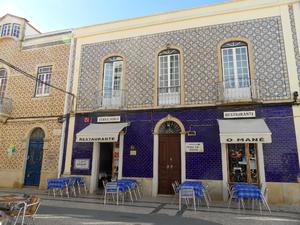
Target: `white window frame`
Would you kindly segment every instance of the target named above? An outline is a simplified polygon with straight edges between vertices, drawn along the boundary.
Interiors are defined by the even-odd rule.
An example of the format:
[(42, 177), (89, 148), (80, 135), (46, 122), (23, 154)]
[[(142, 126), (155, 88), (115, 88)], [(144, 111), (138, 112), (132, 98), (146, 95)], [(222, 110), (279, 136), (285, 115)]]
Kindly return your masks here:
[[(168, 55), (163, 55), (159, 56), (159, 89), (163, 88), (168, 88), (168, 92), (166, 93), (180, 93), (180, 89), (178, 92), (171, 92), (171, 88), (174, 87), (180, 87), (180, 54), (172, 54)], [(168, 85), (167, 87), (165, 86), (161, 87), (160, 84), (160, 80), (161, 76), (162, 76), (160, 71), (161, 67), (161, 61), (160, 59), (164, 57), (167, 57), (168, 65)], [(173, 56), (177, 56), (178, 58), (178, 78), (179, 84), (174, 86), (171, 86), (171, 57)]]
[(11, 36), (13, 36), (17, 38), (19, 38), (20, 34), (21, 27), (20, 24), (14, 23), (13, 24), (11, 34)]
[[(107, 76), (106, 72), (106, 68), (108, 64), (112, 64), (112, 74), (111, 87), (108, 89), (107, 90), (111, 91), (111, 95), (113, 96), (114, 92), (117, 91), (121, 91), (122, 82), (123, 68), (123, 61), (119, 60), (118, 61), (112, 62), (110, 62), (104, 63), (104, 71), (103, 88), (103, 93), (105, 93), (107, 87), (105, 87), (105, 81), (107, 80), (106, 76)], [(115, 80), (116, 74), (115, 70), (120, 64), (121, 66), (121, 73), (119, 77), (119, 89), (115, 89)]]
[[(124, 63), (122, 57), (116, 56), (120, 58), (115, 61), (109, 62), (104, 62), (103, 84), (102, 87), (103, 87), (102, 94), (102, 105), (105, 106), (117, 106), (117, 107), (122, 105), (122, 82), (124, 71)], [(112, 65), (111, 84), (111, 85), (108, 90), (106, 86), (107, 76), (106, 69), (108, 65)], [(121, 71), (119, 75), (117, 76), (115, 69), (120, 66), (121, 66)], [(116, 88), (115, 83), (119, 78), (118, 84), (119, 82), (118, 89)]]
[(9, 23), (5, 24), (2, 25), (1, 36), (9, 36), (11, 32), (11, 24)]
[[(35, 95), (36, 97), (49, 96), (50, 92), (50, 86), (48, 85), (46, 85), (51, 83), (52, 71), (52, 66), (40, 66), (42, 67), (38, 67), (38, 71), (37, 78), (38, 79), (36, 82)], [(48, 71), (41, 71), (44, 69), (48, 69)], [(41, 83), (40, 81), (45, 82), (45, 83)], [(47, 84), (45, 84), (46, 82)]]
[(0, 71), (4, 71), (4, 76), (2, 77), (1, 75), (0, 80), (0, 98), (2, 98), (6, 95), (5, 94), (7, 83), (7, 72), (5, 68), (0, 68)]
[[(161, 105), (169, 105), (180, 104), (180, 86), (181, 84), (180, 79), (181, 73), (180, 69), (181, 65), (180, 59), (180, 55), (181, 54), (177, 53), (175, 54), (171, 54), (159, 55), (158, 60), (159, 64), (158, 69), (158, 104)], [(172, 56), (177, 57), (178, 60), (178, 85), (171, 85), (171, 58)], [(161, 73), (161, 67), (162, 69), (161, 60), (163, 58), (167, 58), (167, 72), (168, 86), (161, 86), (161, 76), (162, 76), (166, 75)], [(161, 90), (165, 89), (166, 87), (167, 91), (168, 92), (161, 92)], [(176, 82), (177, 79), (172, 79)], [(171, 89), (174, 88), (174, 90)]]
[[(242, 46), (240, 46), (226, 47), (221, 49), (222, 57), (222, 72), (223, 78), (224, 98), (227, 99), (237, 99), (235, 100), (242, 99), (251, 99), (251, 87), (250, 70), (249, 65), (248, 46), (246, 45)], [(245, 49), (246, 60), (247, 76), (248, 86), (240, 87), (239, 80), (238, 72), (237, 57), (237, 49)], [(232, 50), (233, 62), (232, 60), (233, 68), (234, 87), (226, 87), (225, 72), (225, 68), (224, 51), (229, 51), (227, 50)]]

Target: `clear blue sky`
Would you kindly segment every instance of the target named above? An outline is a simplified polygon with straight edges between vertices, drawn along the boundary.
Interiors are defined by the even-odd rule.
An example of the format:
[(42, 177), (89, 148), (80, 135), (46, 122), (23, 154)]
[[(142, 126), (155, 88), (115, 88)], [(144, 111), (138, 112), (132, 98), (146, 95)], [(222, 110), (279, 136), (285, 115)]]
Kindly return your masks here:
[(27, 18), (31, 24), (41, 31), (44, 32), (55, 30), (72, 28), (100, 23), (122, 19), (130, 18), (164, 12), (192, 7), (217, 3), (227, 1), (225, 0), (0, 0), (0, 16), (9, 13)]

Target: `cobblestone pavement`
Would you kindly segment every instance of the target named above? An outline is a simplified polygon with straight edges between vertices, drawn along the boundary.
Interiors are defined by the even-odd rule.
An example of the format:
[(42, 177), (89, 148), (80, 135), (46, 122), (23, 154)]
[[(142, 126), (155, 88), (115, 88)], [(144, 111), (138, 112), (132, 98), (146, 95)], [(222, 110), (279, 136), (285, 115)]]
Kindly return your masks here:
[(300, 225), (300, 206), (282, 205), (271, 205), (272, 215), (264, 210), (261, 214), (259, 210), (238, 210), (233, 204), (233, 208), (228, 209), (226, 204), (222, 202), (213, 203), (209, 209), (203, 205), (198, 208), (196, 212), (189, 208), (184, 207), (180, 212), (176, 200), (168, 197), (150, 198), (145, 197), (133, 203), (126, 201), (124, 205), (120, 205), (110, 204), (104, 205), (102, 196), (96, 195), (87, 195), (74, 198), (58, 197), (48, 196), (45, 192), (37, 191), (36, 193), (25, 190), (14, 190), (0, 189), (0, 194), (23, 193), (38, 194), (42, 199), (42, 204), (35, 221), (37, 225), (103, 225), (107, 224), (118, 225), (141, 224), (145, 225), (168, 224), (181, 224), (185, 225), (192, 224), (215, 225), (217, 224), (228, 225), (243, 224), (248, 225)]

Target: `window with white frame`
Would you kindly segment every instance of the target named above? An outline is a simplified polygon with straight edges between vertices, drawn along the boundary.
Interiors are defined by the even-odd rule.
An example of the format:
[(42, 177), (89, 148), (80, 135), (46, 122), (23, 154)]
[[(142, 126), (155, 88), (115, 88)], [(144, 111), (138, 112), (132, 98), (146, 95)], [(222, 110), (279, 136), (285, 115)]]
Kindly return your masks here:
[(102, 95), (103, 99), (103, 104), (106, 105), (120, 105), (121, 103), (121, 99), (122, 95), (121, 90), (121, 83), (123, 71), (123, 58), (119, 56), (108, 57), (104, 62), (104, 70), (103, 87), (103, 91)]
[(11, 24), (4, 24), (2, 27), (1, 36), (6, 36), (10, 35)]
[(159, 53), (159, 66), (158, 71), (159, 75), (158, 84), (158, 98), (159, 105), (167, 105), (176, 104), (180, 103), (180, 54), (178, 50), (174, 49), (167, 49)]
[(7, 74), (6, 69), (2, 68), (0, 68), (0, 98), (2, 98), (6, 95), (5, 94), (7, 79)]
[(250, 86), (250, 75), (248, 59), (248, 48), (246, 42), (236, 41), (228, 42), (223, 45), (221, 50), (222, 52), (223, 79), (223, 86), (224, 90), (225, 98), (240, 98), (242, 99), (251, 97)]
[(12, 34), (11, 35), (15, 37), (19, 38), (20, 32), (20, 24), (18, 24), (14, 23), (12, 29)]
[(38, 70), (36, 86), (35, 96), (48, 96), (50, 91), (50, 86), (47, 84), (50, 84), (51, 80), (52, 70), (52, 66), (42, 66), (44, 67), (39, 67)]

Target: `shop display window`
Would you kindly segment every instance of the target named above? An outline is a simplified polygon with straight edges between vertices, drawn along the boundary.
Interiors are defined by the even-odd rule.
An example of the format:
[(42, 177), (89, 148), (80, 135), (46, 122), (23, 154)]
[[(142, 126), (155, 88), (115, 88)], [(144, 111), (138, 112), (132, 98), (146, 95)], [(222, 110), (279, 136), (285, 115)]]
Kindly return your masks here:
[(228, 155), (228, 165), (229, 179), (229, 183), (243, 182), (248, 183), (253, 183), (258, 184), (259, 182), (258, 162), (257, 157), (257, 144), (251, 143), (249, 144), (229, 144), (227, 145)]

